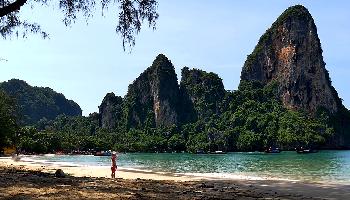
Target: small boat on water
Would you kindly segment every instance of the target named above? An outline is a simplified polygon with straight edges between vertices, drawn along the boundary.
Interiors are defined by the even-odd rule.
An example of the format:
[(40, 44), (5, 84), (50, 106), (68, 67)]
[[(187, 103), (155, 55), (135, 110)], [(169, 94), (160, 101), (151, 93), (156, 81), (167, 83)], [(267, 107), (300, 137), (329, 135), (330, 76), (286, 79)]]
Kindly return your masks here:
[(265, 153), (281, 153), (281, 149), (276, 147), (270, 147), (266, 149), (265, 148)]
[(313, 153), (317, 153), (318, 151), (318, 150), (311, 148), (307, 148), (299, 147), (301, 148), (296, 148), (296, 152), (299, 154), (304, 154)]
[(205, 154), (207, 153), (203, 150), (198, 150), (197, 149), (196, 154)]
[(213, 151), (215, 152), (211, 152), (211, 154), (226, 154), (226, 152), (222, 151)]
[(112, 154), (112, 152), (110, 151), (100, 151), (96, 152), (92, 155), (97, 156), (111, 156)]
[(278, 148), (273, 148), (271, 147), (267, 149), (266, 148), (265, 153), (279, 153), (282, 151)]
[(198, 150), (197, 149), (196, 154), (225, 154), (228, 152), (217, 150), (219, 151), (215, 151), (209, 152), (210, 151), (207, 152), (203, 150)]
[(312, 149), (304, 149), (303, 150), (299, 150), (295, 151), (299, 154), (316, 153), (318, 152), (318, 150)]

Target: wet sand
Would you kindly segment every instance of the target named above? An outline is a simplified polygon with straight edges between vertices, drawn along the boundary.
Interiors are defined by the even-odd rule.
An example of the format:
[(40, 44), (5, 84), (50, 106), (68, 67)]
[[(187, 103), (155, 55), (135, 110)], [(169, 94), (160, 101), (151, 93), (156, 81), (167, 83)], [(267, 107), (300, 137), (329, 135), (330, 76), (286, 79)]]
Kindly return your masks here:
[[(21, 162), (14, 161), (9, 158), (0, 158), (0, 198), (3, 199), (331, 199), (350, 199), (350, 185), (309, 183), (275, 180), (243, 180), (211, 179), (206, 177), (190, 176), (186, 176), (177, 174), (127, 170), (123, 169), (117, 171), (117, 179), (106, 178), (110, 176), (109, 167), (92, 167), (46, 166), (33, 163)], [(58, 168), (63, 169), (64, 172), (70, 174), (63, 178), (55, 178), (54, 171)]]

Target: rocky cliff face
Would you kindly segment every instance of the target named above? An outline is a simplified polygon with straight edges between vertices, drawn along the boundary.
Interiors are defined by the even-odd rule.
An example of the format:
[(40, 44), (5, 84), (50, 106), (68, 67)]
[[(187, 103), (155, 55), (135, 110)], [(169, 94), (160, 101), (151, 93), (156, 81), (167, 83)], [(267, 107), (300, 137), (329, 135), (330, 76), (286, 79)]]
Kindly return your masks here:
[[(154, 60), (153, 65), (147, 68), (129, 87), (122, 106), (122, 100), (116, 100), (114, 94), (107, 94), (100, 107), (100, 126), (104, 128), (113, 128), (116, 126), (115, 122), (122, 119), (127, 119), (124, 122), (128, 128), (163, 127), (168, 127), (172, 125), (177, 125), (196, 121), (198, 119), (204, 119), (214, 114), (219, 114), (219, 105), (226, 93), (221, 79), (217, 74), (211, 73), (196, 69), (183, 68), (180, 86), (178, 85), (177, 78), (174, 67), (168, 58), (161, 54)], [(124, 106), (125, 113), (115, 116), (115, 107), (116, 103), (119, 107)]]
[(113, 92), (111, 93), (107, 93), (99, 107), (99, 125), (101, 128), (108, 129), (113, 129), (117, 127), (118, 122), (120, 122), (122, 118), (123, 113), (122, 104), (123, 106), (123, 101), (122, 97), (116, 96)]
[(248, 57), (241, 73), (241, 80), (257, 80), (263, 83), (268, 83), (274, 80), (279, 83), (279, 91), (280, 97), (285, 107), (296, 110), (304, 110), (310, 113), (315, 113), (319, 107), (326, 108), (329, 112), (333, 113), (337, 112), (341, 104), (340, 100), (335, 89), (331, 86), (331, 82), (323, 60), (321, 45), (318, 36), (316, 26), (312, 17), (306, 8), (300, 5), (289, 8), (279, 17), (260, 39), (253, 52)]
[(182, 69), (182, 76), (180, 86), (181, 95), (182, 99), (182, 111), (183, 117), (182, 117), (185, 122), (189, 121), (193, 121), (197, 119), (204, 119), (214, 114), (219, 114), (219, 105), (222, 101), (224, 97), (226, 92), (223, 85), (222, 80), (217, 74), (210, 72), (210, 73), (197, 69), (190, 69), (186, 67)]
[(153, 65), (148, 68), (129, 86), (127, 94), (125, 98), (127, 110), (126, 117), (128, 127), (141, 127), (148, 126), (155, 127), (168, 126), (178, 123), (178, 112), (177, 110), (179, 102), (179, 89), (177, 81), (177, 77), (173, 66), (166, 56), (159, 54), (152, 64)]

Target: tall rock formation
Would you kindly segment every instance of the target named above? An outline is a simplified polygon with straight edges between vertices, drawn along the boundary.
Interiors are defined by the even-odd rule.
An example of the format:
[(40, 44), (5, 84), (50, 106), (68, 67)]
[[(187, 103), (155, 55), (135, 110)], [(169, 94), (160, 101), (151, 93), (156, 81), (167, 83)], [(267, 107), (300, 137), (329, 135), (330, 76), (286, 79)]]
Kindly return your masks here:
[(116, 95), (112, 92), (113, 93), (107, 93), (99, 107), (99, 125), (101, 128), (108, 129), (112, 129), (116, 128), (118, 124), (121, 120), (123, 115), (123, 98), (119, 96), (114, 96)]
[(226, 92), (223, 85), (222, 80), (217, 74), (210, 72), (210, 73), (197, 69), (190, 69), (187, 67), (182, 68), (182, 76), (180, 84), (180, 90), (182, 102), (182, 108), (181, 112), (183, 121), (186, 122), (194, 121), (197, 119), (204, 119), (209, 117), (214, 114), (219, 114), (219, 105), (222, 101), (224, 97)]
[(260, 39), (253, 52), (248, 56), (241, 73), (241, 80), (258, 80), (265, 84), (276, 80), (279, 84), (279, 92), (281, 100), (286, 108), (297, 110), (303, 110), (313, 114), (321, 107), (325, 108), (331, 113), (336, 113), (341, 106), (341, 102), (334, 88), (332, 87), (328, 72), (325, 68), (325, 63), (323, 60), (321, 45), (318, 36), (316, 26), (312, 17), (306, 8), (300, 5), (296, 5), (287, 9), (273, 24)]
[(79, 105), (73, 101), (66, 99), (64, 95), (56, 92), (50, 88), (46, 87), (35, 87), (31, 86), (22, 80), (14, 79), (8, 80), (10, 81), (0, 83), (0, 89), (1, 89), (10, 96), (14, 97), (19, 108), (21, 119), (22, 124), (27, 125), (31, 125), (36, 123), (42, 119), (51, 120), (55, 119), (58, 115), (63, 114), (70, 116), (82, 116), (82, 111)]
[(165, 55), (159, 54), (156, 58), (151, 66), (144, 71), (133, 83), (129, 85), (128, 91), (126, 97), (125, 96), (127, 126), (130, 127), (143, 127), (147, 126), (154, 127), (159, 127), (170, 126), (178, 123), (178, 112), (177, 110), (179, 102), (179, 90), (176, 73), (175, 72), (174, 67), (171, 62)]

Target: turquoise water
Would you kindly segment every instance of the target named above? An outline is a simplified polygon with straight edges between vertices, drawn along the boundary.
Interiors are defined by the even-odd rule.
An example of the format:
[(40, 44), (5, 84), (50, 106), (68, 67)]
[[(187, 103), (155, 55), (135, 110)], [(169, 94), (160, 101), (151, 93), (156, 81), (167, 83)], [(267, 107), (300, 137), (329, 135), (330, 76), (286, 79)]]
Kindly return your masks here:
[[(178, 173), (185, 173), (208, 174), (220, 177), (230, 177), (230, 175), (241, 175), (253, 177), (266, 177), (270, 178), (309, 181), (315, 181), (350, 184), (350, 151), (320, 151), (319, 153), (307, 154), (298, 154), (294, 152), (283, 152), (279, 154), (251, 153), (231, 153), (219, 155), (201, 155), (182, 153), (177, 154), (165, 153), (137, 153), (119, 154), (117, 163), (119, 167), (126, 168)], [(41, 156), (29, 157), (32, 159), (41, 162), (45, 162), (65, 165), (81, 165), (104, 166), (110, 165), (110, 158), (106, 157), (86, 156), (52, 155), (50, 156)]]

